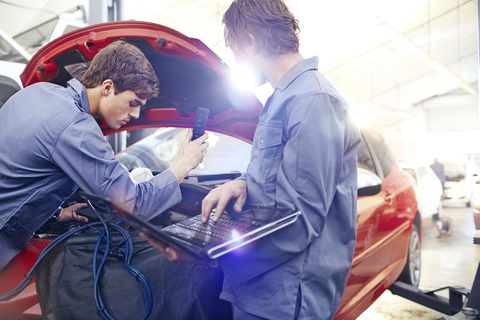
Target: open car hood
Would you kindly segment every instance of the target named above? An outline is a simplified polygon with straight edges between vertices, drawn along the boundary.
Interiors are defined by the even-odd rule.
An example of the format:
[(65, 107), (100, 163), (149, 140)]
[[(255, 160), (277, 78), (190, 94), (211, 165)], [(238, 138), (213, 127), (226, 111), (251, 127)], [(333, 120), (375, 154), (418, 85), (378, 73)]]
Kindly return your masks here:
[(241, 91), (232, 84), (231, 71), (214, 52), (197, 39), (190, 38), (172, 29), (158, 24), (135, 21), (119, 21), (98, 24), (75, 30), (47, 44), (32, 57), (21, 76), (24, 87), (37, 82), (43, 81), (64, 85), (74, 76), (79, 79), (96, 53), (117, 39), (124, 39), (140, 48), (152, 65), (160, 81), (160, 92), (158, 97), (149, 100), (141, 110), (140, 116), (118, 130), (111, 130), (104, 121), (101, 127), (105, 135), (121, 131), (152, 127), (192, 127), (197, 107), (208, 108), (210, 111), (207, 130), (228, 134), (248, 142), (252, 141), (258, 119), (262, 106), (258, 99), (251, 92)]

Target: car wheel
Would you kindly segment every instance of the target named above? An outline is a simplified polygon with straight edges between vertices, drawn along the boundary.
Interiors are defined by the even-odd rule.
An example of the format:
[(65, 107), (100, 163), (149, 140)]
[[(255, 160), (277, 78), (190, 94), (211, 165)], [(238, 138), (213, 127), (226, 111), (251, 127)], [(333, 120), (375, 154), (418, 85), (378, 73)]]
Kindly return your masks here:
[(398, 280), (404, 282), (413, 286), (418, 287), (420, 281), (421, 267), (421, 256), (420, 237), (419, 232), (417, 227), (414, 223), (412, 226), (407, 257), (407, 261), (404, 269)]

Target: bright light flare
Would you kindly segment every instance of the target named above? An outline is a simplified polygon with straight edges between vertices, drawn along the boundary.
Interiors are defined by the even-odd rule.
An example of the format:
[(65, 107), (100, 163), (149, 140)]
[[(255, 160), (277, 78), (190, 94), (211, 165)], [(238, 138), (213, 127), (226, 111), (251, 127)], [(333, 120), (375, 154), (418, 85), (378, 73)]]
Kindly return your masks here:
[(354, 121), (360, 126), (364, 126), (368, 127), (372, 125), (373, 121), (373, 116), (372, 107), (368, 105), (364, 104), (358, 104), (354, 106), (353, 105), (351, 112), (351, 116)]
[(209, 143), (209, 148), (214, 148), (219, 139), (219, 136), (214, 133), (209, 131), (208, 134), (209, 138), (205, 141)]
[(240, 240), (241, 235), (237, 230), (233, 229), (231, 233), (231, 237), (233, 240), (242, 241), (241, 238)]
[(255, 74), (251, 69), (244, 66), (240, 66), (236, 65), (237, 66), (232, 69), (232, 75), (234, 84), (239, 88), (243, 90), (251, 90), (255, 87), (256, 79)]

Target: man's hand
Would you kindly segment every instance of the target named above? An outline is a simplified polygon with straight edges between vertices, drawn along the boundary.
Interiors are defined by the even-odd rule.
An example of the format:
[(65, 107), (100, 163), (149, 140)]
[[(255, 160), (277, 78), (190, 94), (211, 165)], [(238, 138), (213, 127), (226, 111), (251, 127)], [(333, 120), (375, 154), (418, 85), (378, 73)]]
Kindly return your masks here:
[(247, 184), (246, 180), (242, 180), (238, 179), (229, 182), (215, 189), (211, 190), (207, 196), (203, 199), (202, 204), (202, 222), (206, 223), (213, 208), (216, 204), (216, 210), (214, 215), (212, 219), (215, 223), (219, 219), (224, 210), (231, 199), (237, 199), (234, 205), (234, 211), (240, 212), (247, 199)]
[(202, 265), (208, 265), (207, 261), (202, 261), (194, 258), (190, 256), (183, 254), (171, 247), (167, 246), (150, 235), (147, 230), (143, 229), (143, 231), (139, 234), (144, 238), (154, 247), (162, 253), (167, 257), (169, 261), (173, 262), (178, 261), (183, 262), (187, 262)]
[(192, 129), (189, 129), (186, 136), (184, 140), (181, 144), (177, 159), (173, 165), (168, 169), (172, 171), (177, 179), (179, 184), (183, 179), (190, 171), (194, 169), (201, 163), (209, 145), (208, 142), (204, 142), (208, 139), (208, 134), (206, 133), (197, 139), (193, 141), (191, 141), (193, 134)]
[(74, 220), (79, 222), (88, 223), (88, 218), (85, 217), (77, 214), (75, 210), (80, 210), (79, 209), (87, 206), (87, 204), (85, 203), (77, 203), (67, 208), (63, 208), (60, 213), (57, 221), (60, 223), (71, 221), (75, 221)]

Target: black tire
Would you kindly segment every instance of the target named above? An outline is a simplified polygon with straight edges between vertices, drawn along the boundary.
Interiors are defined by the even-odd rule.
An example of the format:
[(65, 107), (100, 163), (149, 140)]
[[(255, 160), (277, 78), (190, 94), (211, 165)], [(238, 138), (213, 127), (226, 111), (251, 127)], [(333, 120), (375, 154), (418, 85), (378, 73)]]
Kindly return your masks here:
[(404, 282), (413, 286), (418, 287), (420, 281), (421, 269), (421, 254), (420, 237), (418, 227), (413, 223), (409, 242), (408, 253), (405, 267), (398, 279), (400, 281)]

